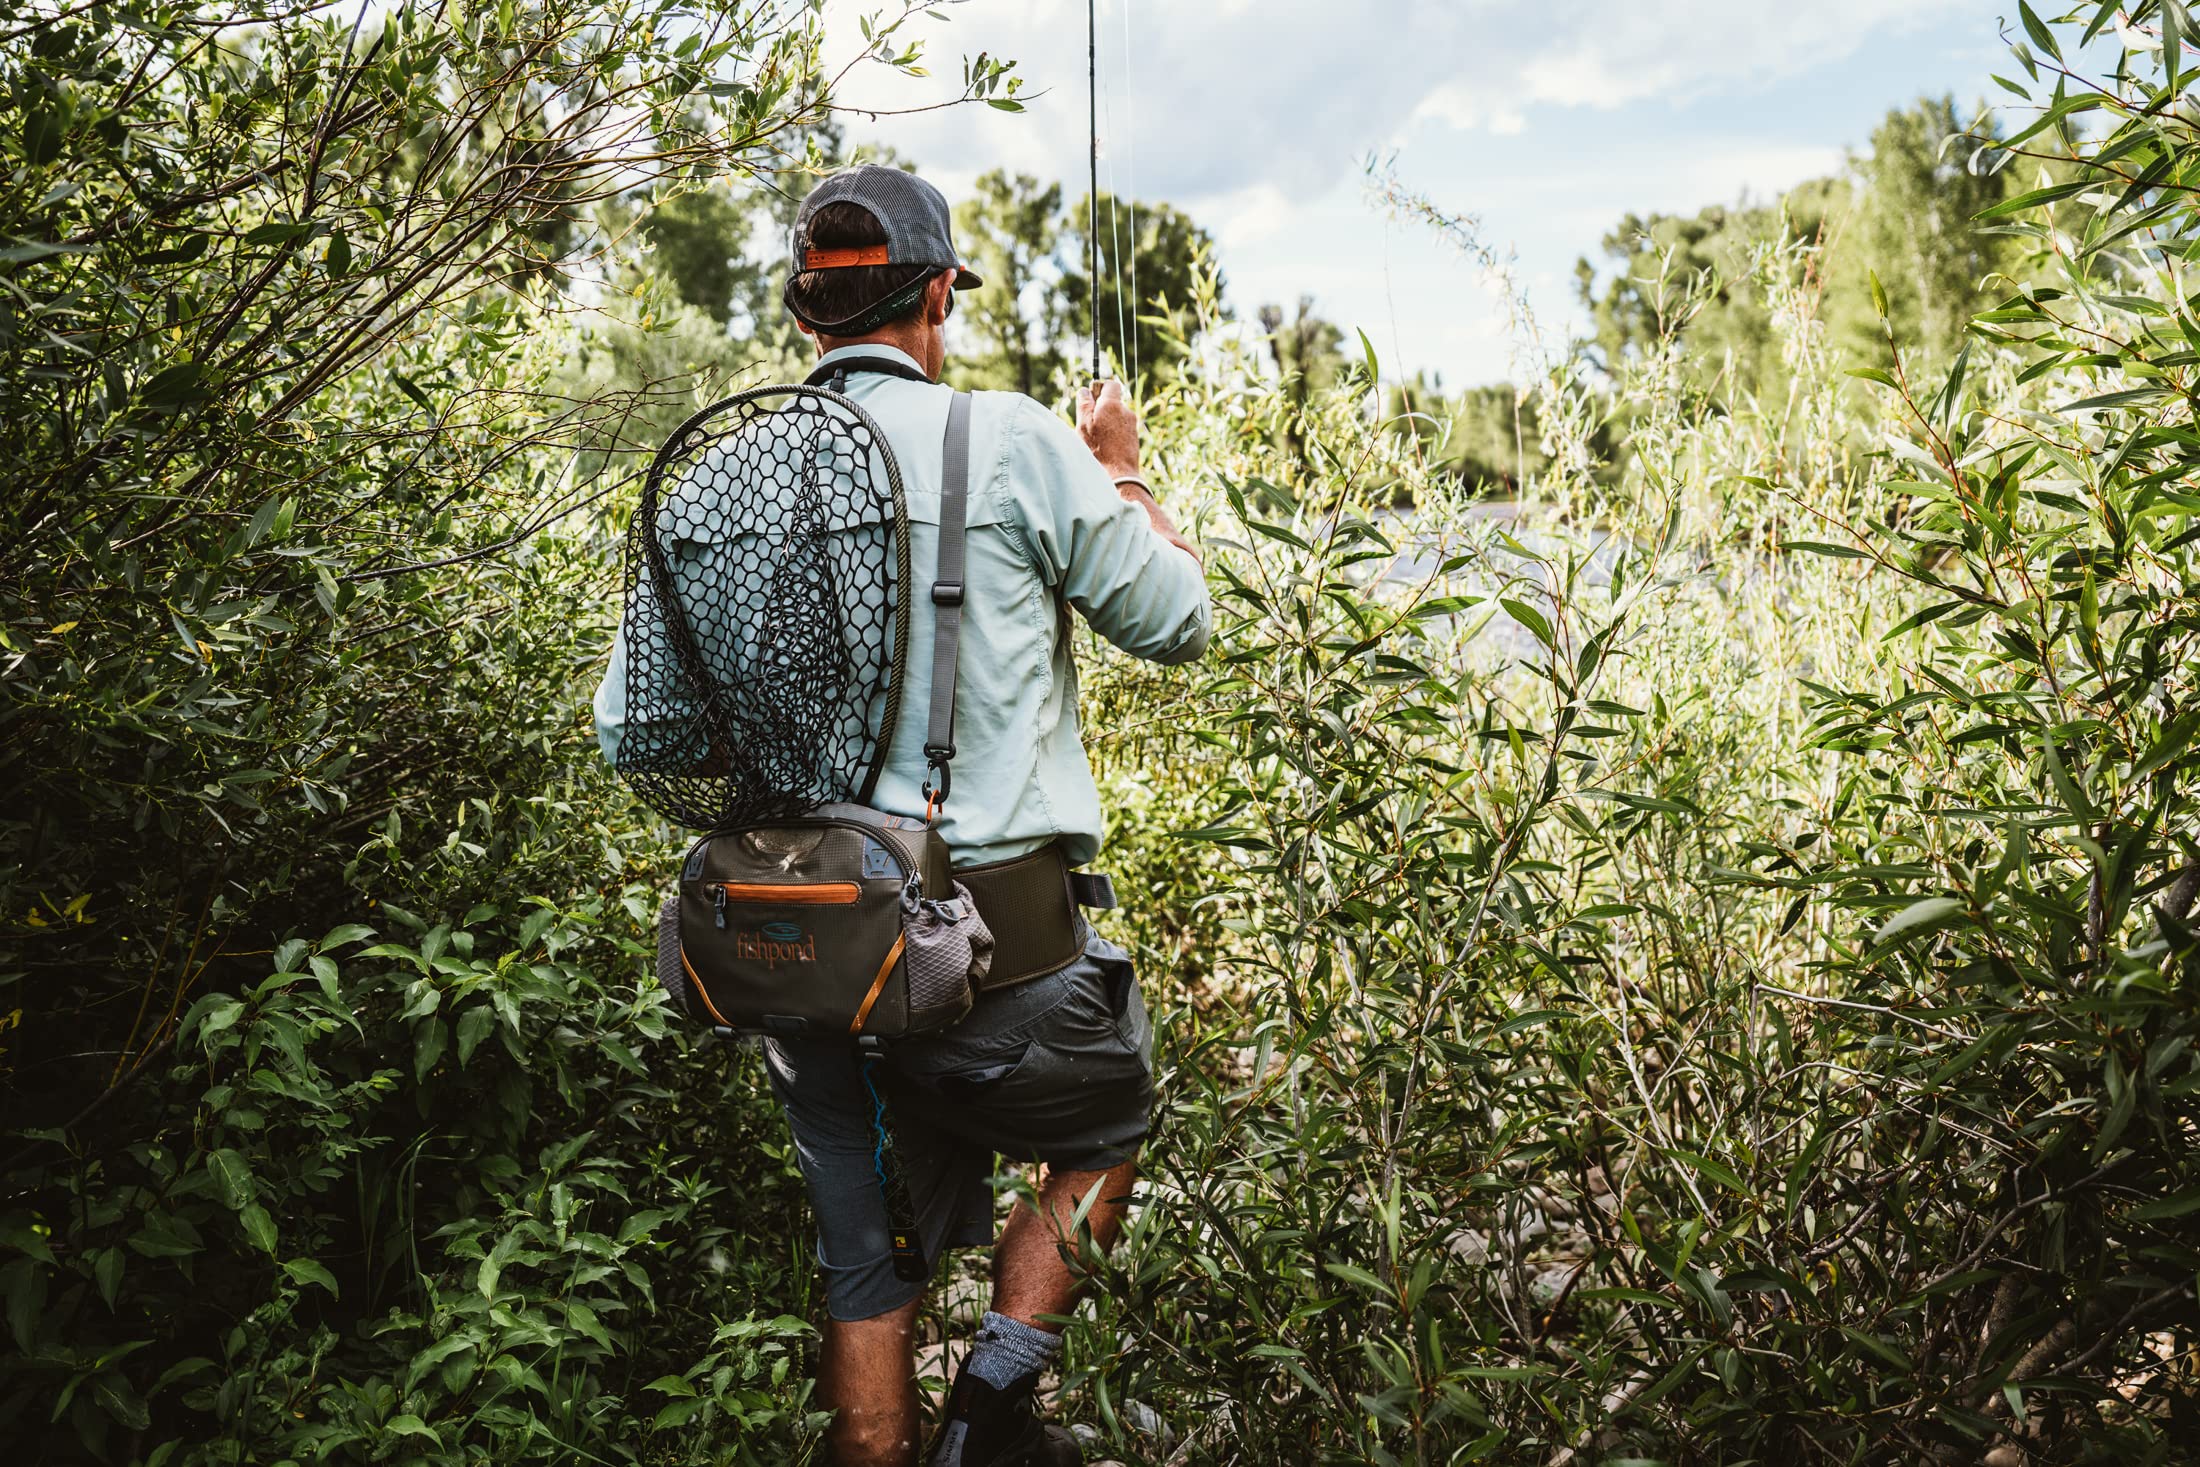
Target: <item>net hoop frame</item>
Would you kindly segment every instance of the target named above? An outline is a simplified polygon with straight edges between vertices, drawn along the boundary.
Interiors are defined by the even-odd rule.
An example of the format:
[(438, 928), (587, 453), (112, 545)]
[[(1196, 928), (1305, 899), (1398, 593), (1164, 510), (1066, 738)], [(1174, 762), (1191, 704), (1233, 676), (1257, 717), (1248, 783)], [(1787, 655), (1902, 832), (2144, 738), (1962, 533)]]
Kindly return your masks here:
[[(853, 399), (830, 388), (800, 383), (770, 383), (748, 388), (698, 410), (671, 433), (653, 456), (637, 511), (657, 503), (666, 470), (712, 420), (769, 398), (815, 398), (850, 415), (870, 433), (875, 454), (882, 460), (893, 513), (894, 604), (887, 680), (878, 738), (853, 803), (869, 805), (889, 759), (904, 689), (912, 616), (910, 531), (905, 492), (897, 461), (883, 428)], [(658, 535), (653, 531), (642, 536), (643, 556), (668, 638), (687, 678), (704, 696), (711, 723), (723, 726), (725, 718), (720, 706), (728, 691), (710, 671), (696, 642)], [(714, 832), (730, 827), (722, 820), (709, 827)]]

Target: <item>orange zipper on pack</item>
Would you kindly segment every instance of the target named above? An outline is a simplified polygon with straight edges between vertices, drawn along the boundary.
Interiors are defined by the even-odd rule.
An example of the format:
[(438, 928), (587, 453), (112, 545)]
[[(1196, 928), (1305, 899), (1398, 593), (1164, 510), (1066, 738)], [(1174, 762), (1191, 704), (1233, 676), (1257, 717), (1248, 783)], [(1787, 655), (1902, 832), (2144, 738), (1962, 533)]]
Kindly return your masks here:
[(795, 905), (852, 905), (860, 901), (860, 886), (851, 882), (835, 882), (792, 884), (721, 882), (715, 884), (726, 900)]

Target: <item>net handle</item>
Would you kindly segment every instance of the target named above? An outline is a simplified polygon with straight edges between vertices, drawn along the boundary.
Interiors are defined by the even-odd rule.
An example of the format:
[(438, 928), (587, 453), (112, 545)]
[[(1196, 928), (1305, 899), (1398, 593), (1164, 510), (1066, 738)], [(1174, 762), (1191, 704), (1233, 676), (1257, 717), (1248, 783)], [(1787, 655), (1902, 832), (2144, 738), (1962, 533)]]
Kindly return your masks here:
[[(655, 520), (660, 488), (666, 469), (701, 427), (716, 416), (767, 397), (814, 398), (844, 410), (870, 432), (874, 451), (884, 462), (892, 507), (895, 563), (894, 616), (888, 685), (875, 752), (856, 797), (857, 804), (871, 804), (877, 782), (887, 765), (902, 698), (911, 621), (909, 524), (904, 489), (897, 463), (882, 427), (857, 403), (838, 391), (806, 384), (769, 384), (750, 388), (700, 409), (669, 435), (652, 460), (636, 513), (647, 516), (642, 542), (643, 555), (660, 616), (683, 672), (703, 698), (707, 719), (717, 737), (724, 740), (726, 721), (719, 707), (722, 691), (703, 658), (674, 585), (656, 530)], [(732, 761), (737, 752), (727, 747), (725, 757)]]

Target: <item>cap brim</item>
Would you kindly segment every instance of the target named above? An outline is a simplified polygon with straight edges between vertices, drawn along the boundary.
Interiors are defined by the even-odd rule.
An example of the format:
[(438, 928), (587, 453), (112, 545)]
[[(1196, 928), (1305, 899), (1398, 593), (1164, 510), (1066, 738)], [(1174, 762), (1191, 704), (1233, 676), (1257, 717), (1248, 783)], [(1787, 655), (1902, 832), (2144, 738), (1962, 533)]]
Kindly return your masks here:
[(966, 268), (958, 266), (953, 286), (957, 290), (966, 290), (980, 287), (983, 283), (978, 276)]

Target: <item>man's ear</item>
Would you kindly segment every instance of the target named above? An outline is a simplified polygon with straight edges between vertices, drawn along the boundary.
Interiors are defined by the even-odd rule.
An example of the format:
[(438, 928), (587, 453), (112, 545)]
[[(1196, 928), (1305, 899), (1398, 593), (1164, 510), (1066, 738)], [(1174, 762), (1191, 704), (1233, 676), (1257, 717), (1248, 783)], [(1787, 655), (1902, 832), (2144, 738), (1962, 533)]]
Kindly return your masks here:
[(953, 291), (954, 271), (938, 274), (928, 285), (926, 295), (925, 318), (929, 325), (942, 327), (951, 313), (951, 302)]

